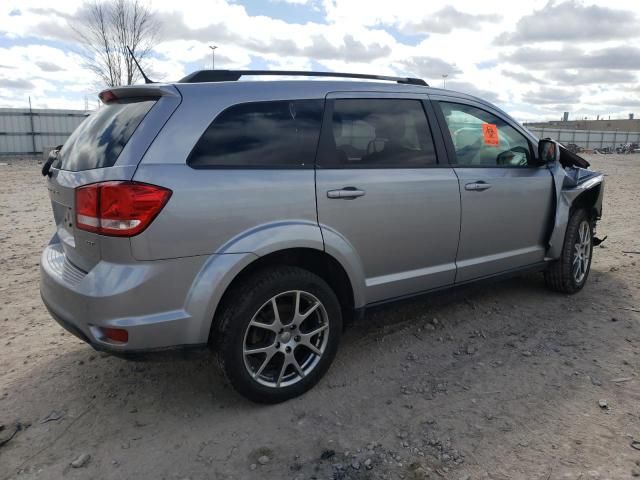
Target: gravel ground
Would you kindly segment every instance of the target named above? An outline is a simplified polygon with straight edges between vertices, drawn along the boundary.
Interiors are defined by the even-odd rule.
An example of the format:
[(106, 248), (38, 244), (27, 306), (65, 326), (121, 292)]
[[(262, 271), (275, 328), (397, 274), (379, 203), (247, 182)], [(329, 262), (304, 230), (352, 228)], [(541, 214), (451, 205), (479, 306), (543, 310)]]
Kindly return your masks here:
[(598, 232), (610, 238), (595, 250), (591, 276), (583, 292), (569, 297), (548, 292), (538, 274), (456, 290), (374, 311), (346, 331), (337, 359), (326, 377), (305, 396), (276, 406), (259, 406), (245, 401), (226, 386), (208, 354), (173, 355), (160, 362), (133, 363), (100, 354), (61, 329), (47, 314), (38, 294), (38, 256), (54, 230), (45, 186), (36, 161), (1, 159), (0, 192), (0, 400), (0, 479), (62, 478), (141, 479), (378, 479), (622, 479), (640, 476), (640, 193), (640, 155), (601, 155), (588, 158), (608, 176), (603, 219)]

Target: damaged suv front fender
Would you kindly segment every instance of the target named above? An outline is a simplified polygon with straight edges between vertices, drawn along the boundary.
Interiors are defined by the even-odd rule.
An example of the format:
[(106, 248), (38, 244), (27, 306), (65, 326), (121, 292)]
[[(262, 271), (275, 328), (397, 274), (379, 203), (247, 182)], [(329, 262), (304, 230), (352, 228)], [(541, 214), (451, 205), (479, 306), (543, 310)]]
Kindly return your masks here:
[[(554, 183), (556, 204), (554, 221), (549, 238), (546, 259), (551, 260), (556, 259), (561, 256), (564, 239), (568, 222), (573, 211), (578, 208), (583, 208), (587, 211), (595, 231), (595, 222), (600, 219), (602, 214), (602, 202), (604, 190), (604, 177), (602, 173), (593, 171), (570, 162), (570, 158), (564, 157), (565, 151), (561, 151), (560, 161), (555, 162), (550, 168), (554, 179)], [(587, 162), (581, 159), (587, 166)]]

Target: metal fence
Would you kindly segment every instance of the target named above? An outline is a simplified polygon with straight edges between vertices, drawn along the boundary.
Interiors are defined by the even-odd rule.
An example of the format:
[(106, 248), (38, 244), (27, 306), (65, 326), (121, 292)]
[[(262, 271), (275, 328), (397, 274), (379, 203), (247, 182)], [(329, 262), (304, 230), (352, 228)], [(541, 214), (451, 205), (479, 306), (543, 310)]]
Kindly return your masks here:
[(28, 109), (0, 108), (0, 155), (18, 155), (42, 153), (46, 149), (64, 143), (68, 137), (90, 112), (79, 110), (35, 109)]
[(544, 138), (549, 137), (565, 145), (572, 143), (586, 149), (597, 149), (608, 147), (613, 148), (621, 144), (632, 143), (640, 143), (640, 132), (601, 131), (581, 130), (571, 130), (554, 128), (536, 127), (527, 127), (533, 134), (540, 138)]
[[(90, 112), (79, 110), (35, 109), (26, 108), (22, 109), (0, 108), (0, 155), (13, 155), (38, 154), (51, 147), (64, 143), (68, 137)], [(550, 137), (566, 145), (572, 143), (586, 149), (602, 148), (609, 147), (614, 148), (620, 144), (640, 142), (640, 132), (573, 130), (539, 127), (527, 127), (532, 133), (540, 138)]]

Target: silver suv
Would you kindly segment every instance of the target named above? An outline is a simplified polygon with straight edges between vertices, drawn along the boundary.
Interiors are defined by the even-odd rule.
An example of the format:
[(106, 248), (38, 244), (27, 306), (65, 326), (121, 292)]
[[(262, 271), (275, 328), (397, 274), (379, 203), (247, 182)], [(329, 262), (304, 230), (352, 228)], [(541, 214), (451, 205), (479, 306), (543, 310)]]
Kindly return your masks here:
[[(601, 214), (604, 176), (588, 169), (589, 163), (550, 140), (539, 140), (504, 112), (477, 97), (429, 87), (420, 79), (306, 72), (199, 71), (174, 84), (153, 84), (110, 89), (99, 94), (104, 106), (84, 121), (61, 149), (52, 152), (44, 167), (57, 230), (41, 258), (41, 293), (46, 306), (61, 325), (97, 349), (123, 355), (180, 347), (213, 345), (228, 380), (243, 395), (258, 402), (279, 402), (306, 392), (324, 375), (336, 354), (344, 322), (372, 306), (485, 278), (539, 268), (552, 290), (573, 294), (583, 287), (589, 274), (596, 223)], [(349, 77), (341, 80), (238, 81), (241, 76), (269, 74)]]

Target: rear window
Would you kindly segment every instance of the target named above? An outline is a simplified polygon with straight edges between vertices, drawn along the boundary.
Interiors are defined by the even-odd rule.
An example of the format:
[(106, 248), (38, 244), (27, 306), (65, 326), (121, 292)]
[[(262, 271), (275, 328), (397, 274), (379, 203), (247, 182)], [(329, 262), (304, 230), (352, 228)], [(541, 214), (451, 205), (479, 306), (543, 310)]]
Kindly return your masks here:
[(133, 99), (102, 106), (98, 111), (90, 115), (73, 133), (68, 139), (61, 150), (56, 167), (63, 170), (77, 171), (109, 167), (113, 166), (127, 143), (145, 116), (154, 104), (156, 100), (140, 101)]
[(333, 99), (332, 121), (323, 134), (323, 140), (319, 156), (319, 165), (330, 168), (416, 168), (437, 164), (434, 145), (425, 113), (420, 100), (404, 99), (370, 99)]
[(323, 100), (287, 100), (247, 103), (236, 105), (225, 110), (211, 123), (194, 148), (187, 163), (194, 168), (298, 168), (313, 167), (320, 129), (323, 105)]

